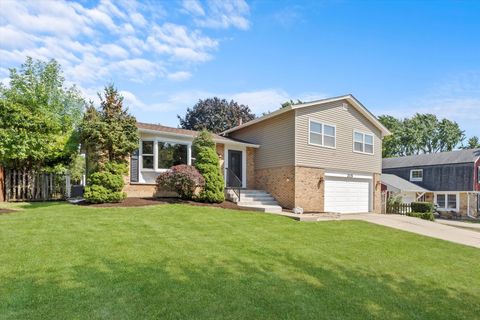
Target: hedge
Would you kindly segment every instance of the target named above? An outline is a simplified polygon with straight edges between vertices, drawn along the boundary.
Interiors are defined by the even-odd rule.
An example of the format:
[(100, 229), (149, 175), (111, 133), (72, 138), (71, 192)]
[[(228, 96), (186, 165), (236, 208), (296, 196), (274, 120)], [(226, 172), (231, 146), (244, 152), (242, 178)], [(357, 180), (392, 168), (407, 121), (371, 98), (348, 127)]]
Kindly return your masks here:
[(432, 212), (410, 212), (405, 214), (408, 216), (420, 218), (425, 220), (434, 221), (435, 219), (435, 218)]
[(412, 202), (411, 205), (412, 212), (425, 213), (431, 213), (434, 211), (434, 207), (433, 203), (427, 202)]

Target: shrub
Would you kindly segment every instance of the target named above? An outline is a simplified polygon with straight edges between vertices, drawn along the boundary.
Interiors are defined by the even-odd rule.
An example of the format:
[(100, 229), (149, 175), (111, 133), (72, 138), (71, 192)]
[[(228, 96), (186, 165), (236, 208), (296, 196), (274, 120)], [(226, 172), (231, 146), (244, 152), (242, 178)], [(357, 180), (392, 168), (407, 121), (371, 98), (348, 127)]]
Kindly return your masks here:
[(215, 143), (210, 135), (207, 131), (203, 131), (193, 140), (193, 147), (196, 154), (195, 166), (198, 170), (205, 180), (205, 185), (198, 198), (201, 201), (213, 203), (219, 203), (225, 201), (224, 188), (224, 182), (220, 167), (219, 159), (215, 149)]
[(100, 185), (90, 185), (85, 188), (84, 197), (88, 202), (93, 203), (117, 202), (122, 201), (126, 196), (125, 192), (118, 191), (114, 192)]
[(123, 190), (124, 183), (122, 175), (112, 173), (107, 171), (102, 172), (96, 172), (91, 174), (89, 178), (89, 185), (95, 185), (102, 186), (109, 190), (116, 192)]
[(187, 165), (178, 165), (172, 167), (169, 171), (161, 173), (157, 178), (157, 188), (177, 192), (182, 199), (193, 199), (195, 195), (195, 192), (198, 187), (204, 187), (205, 183), (205, 180), (195, 167)]
[(406, 214), (408, 216), (420, 218), (425, 220), (434, 221), (435, 219), (433, 212), (410, 212)]
[(431, 213), (434, 211), (434, 207), (433, 203), (427, 202), (412, 202), (411, 204), (411, 208), (413, 212), (424, 213)]
[(94, 203), (119, 202), (126, 198), (126, 193), (122, 192), (124, 185), (123, 175), (125, 174), (126, 166), (124, 163), (110, 162), (101, 165), (98, 167), (99, 171), (91, 173), (88, 178), (88, 186), (85, 188), (84, 197), (87, 202)]

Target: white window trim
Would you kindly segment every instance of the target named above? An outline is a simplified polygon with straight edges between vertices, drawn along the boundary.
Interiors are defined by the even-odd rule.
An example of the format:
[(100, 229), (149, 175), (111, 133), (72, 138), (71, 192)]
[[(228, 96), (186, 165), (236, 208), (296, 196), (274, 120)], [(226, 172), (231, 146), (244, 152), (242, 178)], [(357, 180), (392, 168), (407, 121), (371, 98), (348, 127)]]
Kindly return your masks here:
[[(337, 130), (336, 125), (319, 121), (314, 119), (309, 118), (308, 131), (308, 144), (314, 146), (315, 146), (332, 149), (336, 149), (336, 138)], [(311, 134), (311, 123), (313, 122), (320, 125), (321, 125), (322, 131), (321, 135), (322, 137), (322, 144), (313, 143), (310, 138)], [(325, 125), (333, 127), (335, 130), (335, 134), (334, 136), (328, 135), (325, 134), (324, 127)], [(324, 143), (325, 139), (323, 138), (326, 136), (335, 138), (334, 139), (334, 146), (326, 146)], [(321, 134), (313, 132), (316, 134)]]
[[(147, 172), (165, 172), (169, 170), (169, 168), (158, 168), (158, 142), (187, 145), (187, 164), (191, 166), (192, 158), (192, 142), (172, 139), (165, 139), (158, 137), (154, 138), (140, 139), (139, 144), (139, 151), (140, 171)], [(154, 169), (147, 168), (143, 168), (143, 147), (142, 142), (151, 140), (155, 144), (153, 145), (154, 149), (154, 153), (153, 155), (154, 161)]]
[[(410, 181), (415, 182), (422, 182), (423, 180), (423, 169), (411, 169), (410, 172)], [(418, 171), (422, 172), (422, 178), (415, 178), (413, 177), (413, 173), (414, 171)]]
[[(368, 155), (374, 155), (375, 153), (375, 137), (373, 133), (369, 132), (362, 131), (358, 130), (354, 130), (352, 136), (352, 151), (355, 153), (363, 154)], [(363, 150), (365, 150), (365, 144), (366, 146), (365, 137), (366, 135), (370, 135), (372, 138), (372, 153), (367, 152), (363, 151), (359, 151), (355, 150), (355, 133), (362, 134), (363, 137), (362, 142), (363, 146)]]
[(247, 156), (246, 147), (242, 147), (226, 144), (224, 144), (224, 159), (223, 157), (224, 162), (223, 167), (224, 165), (224, 173), (223, 177), (224, 179), (224, 185), (226, 188), (227, 184), (227, 168), (229, 167), (228, 158), (228, 151), (230, 150), (241, 151), (242, 153), (242, 188), (246, 188), (247, 186)]
[[(457, 212), (459, 211), (459, 207), (460, 195), (458, 192), (435, 192), (434, 195), (434, 204), (437, 205), (437, 210), (442, 211), (453, 211)], [(456, 207), (454, 208), (448, 208), (448, 195), (455, 195), (456, 197)], [(438, 207), (437, 198), (438, 195), (444, 195), (445, 197), (445, 207)]]
[[(139, 152), (140, 170), (143, 171), (148, 171), (153, 172), (155, 169), (155, 146), (156, 144), (154, 139), (141, 139), (139, 145)], [(153, 163), (154, 167), (152, 168), (143, 168), (143, 155), (144, 157), (143, 150), (143, 142), (152, 142), (153, 144), (153, 154), (147, 154), (147, 156), (153, 156)]]

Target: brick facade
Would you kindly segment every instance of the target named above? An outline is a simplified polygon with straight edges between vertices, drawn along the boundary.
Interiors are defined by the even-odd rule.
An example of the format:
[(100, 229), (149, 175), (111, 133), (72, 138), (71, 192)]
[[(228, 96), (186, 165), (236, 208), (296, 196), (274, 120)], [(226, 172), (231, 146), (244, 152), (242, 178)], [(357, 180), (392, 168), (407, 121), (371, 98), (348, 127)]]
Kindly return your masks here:
[(295, 205), (295, 166), (285, 166), (283, 167), (279, 167), (255, 170), (255, 187), (269, 192), (278, 202), (282, 207), (292, 209)]
[[(473, 193), (468, 193), (464, 192), (459, 194), (459, 213), (463, 216), (467, 216), (467, 215), (469, 211), (471, 216), (479, 217), (480, 215), (478, 211), (477, 210), (477, 201), (478, 199), (477, 194)], [(470, 209), (470, 211), (467, 210)]]
[(325, 170), (319, 168), (303, 167), (296, 166), (295, 169), (295, 207), (299, 207), (303, 208), (305, 212), (324, 212), (324, 186)]

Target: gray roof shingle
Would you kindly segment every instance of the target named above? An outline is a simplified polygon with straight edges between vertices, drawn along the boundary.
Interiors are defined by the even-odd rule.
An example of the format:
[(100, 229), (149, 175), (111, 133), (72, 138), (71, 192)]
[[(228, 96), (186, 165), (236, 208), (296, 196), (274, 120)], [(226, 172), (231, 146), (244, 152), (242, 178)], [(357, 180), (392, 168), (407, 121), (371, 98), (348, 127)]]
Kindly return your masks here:
[(393, 187), (402, 191), (409, 192), (426, 192), (430, 191), (410, 182), (404, 179), (393, 174), (382, 174), (381, 176), (381, 180), (383, 184), (389, 185)]
[(480, 148), (476, 149), (456, 150), (455, 151), (436, 153), (428, 154), (424, 154), (409, 156), (393, 158), (386, 158), (382, 160), (382, 168), (385, 169), (394, 168), (411, 167), (420, 166), (441, 165), (445, 164), (466, 163), (475, 162), (480, 156)]

